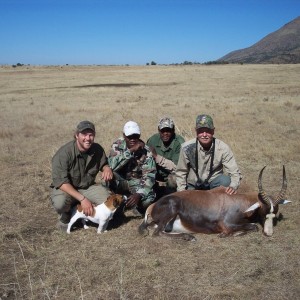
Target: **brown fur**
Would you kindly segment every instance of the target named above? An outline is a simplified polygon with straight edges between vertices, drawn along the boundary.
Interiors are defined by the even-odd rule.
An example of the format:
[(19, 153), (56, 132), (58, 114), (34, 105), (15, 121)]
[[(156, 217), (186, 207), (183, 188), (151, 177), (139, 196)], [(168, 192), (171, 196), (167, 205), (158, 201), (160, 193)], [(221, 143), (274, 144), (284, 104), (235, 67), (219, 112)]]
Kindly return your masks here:
[[(123, 196), (119, 194), (113, 194), (109, 195), (105, 202), (104, 202), (107, 207), (112, 211), (120, 206), (123, 201)], [(83, 210), (81, 204), (78, 204), (77, 206), (77, 210), (80, 212), (84, 211)], [(93, 209), (93, 214), (90, 216), (94, 217), (95, 215), (95, 209)]]
[[(160, 200), (149, 207), (146, 212), (146, 218), (139, 228), (139, 233), (144, 234), (148, 226), (158, 225), (152, 235), (161, 235), (175, 237), (182, 237), (187, 240), (188, 234), (178, 233), (171, 233), (165, 232), (165, 228), (169, 222), (173, 222), (175, 218), (179, 217), (184, 228), (192, 233), (219, 233), (221, 237), (243, 234), (250, 231), (257, 231), (257, 225), (252, 223), (264, 219), (266, 211), (263, 204), (260, 200), (257, 192), (229, 195), (225, 191), (225, 187), (220, 187), (215, 189), (207, 191), (188, 190), (174, 193), (161, 198)], [(250, 206), (258, 201), (262, 205), (258, 210), (244, 213)], [(189, 239), (193, 238), (191, 235)]]
[(104, 202), (107, 207), (112, 211), (120, 206), (123, 201), (123, 196), (119, 194), (111, 194), (111, 196), (110, 194), (105, 202)]
[[(80, 212), (84, 211), (83, 210), (82, 205), (80, 204), (77, 205), (77, 210)], [(93, 214), (90, 216), (94, 217), (95, 215), (95, 210), (93, 207)]]

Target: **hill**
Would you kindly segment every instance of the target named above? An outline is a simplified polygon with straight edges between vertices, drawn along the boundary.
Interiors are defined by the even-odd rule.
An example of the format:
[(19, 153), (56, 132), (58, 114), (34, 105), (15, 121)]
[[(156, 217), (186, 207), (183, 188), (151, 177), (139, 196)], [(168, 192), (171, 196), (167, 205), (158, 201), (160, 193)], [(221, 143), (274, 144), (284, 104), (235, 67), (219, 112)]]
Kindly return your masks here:
[(250, 47), (243, 49), (237, 50), (229, 53), (216, 61), (223, 61), (231, 63), (276, 63), (281, 64), (296, 63), (300, 63), (300, 17), (298, 17), (290, 22), (286, 24), (278, 30), (268, 35), (258, 42)]

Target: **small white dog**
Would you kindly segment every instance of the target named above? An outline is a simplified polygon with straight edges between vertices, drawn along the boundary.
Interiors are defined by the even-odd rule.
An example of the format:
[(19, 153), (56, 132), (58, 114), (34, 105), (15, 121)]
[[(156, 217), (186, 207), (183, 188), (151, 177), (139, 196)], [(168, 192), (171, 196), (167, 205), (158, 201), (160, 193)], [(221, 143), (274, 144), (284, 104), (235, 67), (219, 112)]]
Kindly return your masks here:
[(111, 194), (104, 203), (94, 207), (94, 214), (91, 216), (86, 216), (82, 211), (81, 204), (77, 205), (77, 209), (71, 219), (68, 225), (67, 232), (70, 235), (71, 227), (78, 219), (82, 218), (82, 222), (85, 229), (90, 228), (86, 225), (86, 221), (89, 220), (95, 223), (99, 224), (97, 231), (97, 233), (101, 233), (105, 231), (107, 227), (109, 220), (111, 220), (116, 210), (121, 204), (122, 202), (127, 200), (127, 197), (119, 194)]

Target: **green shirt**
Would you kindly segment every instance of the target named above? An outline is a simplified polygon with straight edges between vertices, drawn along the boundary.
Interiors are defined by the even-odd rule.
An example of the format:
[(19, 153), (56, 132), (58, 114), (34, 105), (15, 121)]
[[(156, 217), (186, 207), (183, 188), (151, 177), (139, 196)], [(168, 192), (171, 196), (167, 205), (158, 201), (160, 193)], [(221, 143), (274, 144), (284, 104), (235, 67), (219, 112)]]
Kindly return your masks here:
[(91, 147), (87, 152), (82, 155), (78, 148), (75, 139), (60, 148), (52, 158), (52, 187), (59, 188), (62, 184), (66, 183), (70, 183), (74, 188), (79, 189), (79, 188), (83, 189), (88, 187), (95, 183), (96, 176), (100, 170), (102, 170), (105, 165), (108, 165), (107, 157), (103, 148), (97, 143), (93, 143)]
[(181, 144), (184, 143), (184, 139), (182, 136), (175, 134), (169, 146), (165, 146), (163, 142), (160, 137), (160, 133), (156, 133), (147, 140), (147, 146), (154, 147), (158, 155), (156, 162), (157, 171), (156, 180), (166, 182), (169, 174), (175, 171), (178, 160), (181, 147)]

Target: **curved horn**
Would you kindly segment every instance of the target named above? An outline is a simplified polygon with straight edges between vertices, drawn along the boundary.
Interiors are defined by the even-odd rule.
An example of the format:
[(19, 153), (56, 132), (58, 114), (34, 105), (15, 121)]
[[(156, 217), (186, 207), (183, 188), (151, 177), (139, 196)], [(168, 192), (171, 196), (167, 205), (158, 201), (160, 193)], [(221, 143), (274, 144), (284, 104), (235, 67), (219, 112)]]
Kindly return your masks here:
[(270, 207), (272, 211), (273, 205), (272, 200), (270, 198), (266, 193), (262, 187), (262, 174), (266, 166), (264, 166), (259, 173), (258, 180), (258, 193), (259, 193), (261, 197), (263, 202)]
[(283, 178), (281, 191), (279, 193), (276, 199), (275, 200), (274, 206), (275, 205), (280, 204), (278, 203), (282, 200), (284, 200), (285, 195), (287, 188), (287, 181), (286, 176), (285, 167), (283, 164)]
[(259, 174), (258, 182), (258, 186), (259, 194), (262, 198), (263, 202), (269, 206), (271, 206), (271, 203), (270, 199), (265, 192), (262, 187), (262, 176), (263, 172), (266, 167), (265, 165), (261, 170)]

